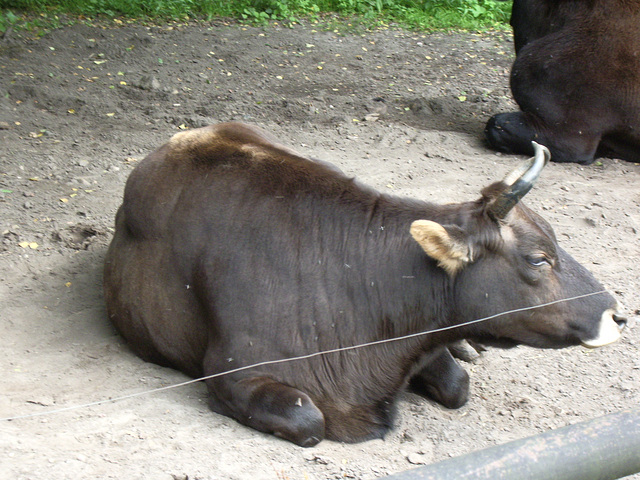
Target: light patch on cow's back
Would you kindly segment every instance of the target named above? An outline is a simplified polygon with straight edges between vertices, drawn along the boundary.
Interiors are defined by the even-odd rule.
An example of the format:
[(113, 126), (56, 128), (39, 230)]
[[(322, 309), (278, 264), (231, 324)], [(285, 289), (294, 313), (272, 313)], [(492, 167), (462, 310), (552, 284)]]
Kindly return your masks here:
[(254, 161), (265, 161), (273, 157), (272, 152), (267, 151), (263, 146), (254, 144), (243, 144), (238, 146), (238, 149), (243, 153), (248, 156)]
[(172, 152), (181, 157), (197, 151), (201, 154), (215, 155), (216, 152), (224, 152), (228, 154), (230, 151), (237, 150), (253, 161), (265, 161), (271, 159), (279, 159), (283, 161), (288, 157), (305, 158), (300, 153), (280, 143), (269, 134), (261, 129), (252, 125), (231, 122), (200, 128), (183, 131), (176, 134), (169, 140), (168, 145)]
[(304, 157), (293, 150), (289, 149), (281, 148), (281, 146), (276, 144), (264, 146), (265, 145), (249, 144), (243, 144), (238, 146), (239, 151), (245, 154), (253, 161), (261, 162), (264, 161), (274, 161), (282, 163), (288, 161), (293, 157), (306, 160)]
[(174, 153), (183, 152), (193, 149), (196, 145), (214, 144), (220, 137), (215, 127), (210, 126), (201, 128), (187, 130), (177, 133), (170, 138), (168, 145)]

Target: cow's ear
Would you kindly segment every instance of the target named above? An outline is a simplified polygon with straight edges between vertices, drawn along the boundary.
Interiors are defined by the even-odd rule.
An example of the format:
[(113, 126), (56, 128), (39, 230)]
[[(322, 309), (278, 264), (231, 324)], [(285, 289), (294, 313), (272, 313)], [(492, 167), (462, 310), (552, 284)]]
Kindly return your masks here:
[(463, 240), (464, 236), (460, 228), (456, 226), (444, 226), (438, 223), (427, 220), (417, 220), (412, 223), (410, 232), (413, 237), (427, 254), (429, 256), (437, 261), (439, 266), (453, 276), (469, 262), (469, 249), (467, 245)]

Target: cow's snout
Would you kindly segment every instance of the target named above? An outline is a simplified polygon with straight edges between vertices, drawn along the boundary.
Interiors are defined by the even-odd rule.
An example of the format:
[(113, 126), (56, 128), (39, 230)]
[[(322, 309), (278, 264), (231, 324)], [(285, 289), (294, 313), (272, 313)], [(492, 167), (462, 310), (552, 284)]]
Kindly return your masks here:
[(590, 348), (594, 348), (613, 343), (620, 338), (622, 329), (626, 326), (626, 318), (617, 313), (616, 309), (608, 309), (603, 313), (599, 324), (599, 328), (596, 337), (592, 339), (585, 339), (581, 341), (583, 345)]

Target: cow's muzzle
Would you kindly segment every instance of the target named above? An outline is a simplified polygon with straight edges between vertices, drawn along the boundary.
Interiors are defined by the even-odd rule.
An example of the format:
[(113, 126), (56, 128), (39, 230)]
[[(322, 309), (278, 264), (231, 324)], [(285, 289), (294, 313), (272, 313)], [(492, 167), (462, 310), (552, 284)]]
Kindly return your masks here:
[(603, 314), (599, 325), (599, 329), (596, 337), (592, 339), (582, 340), (583, 345), (590, 348), (594, 348), (613, 343), (619, 339), (623, 330), (627, 323), (627, 319), (623, 316), (617, 313), (615, 309), (608, 309)]

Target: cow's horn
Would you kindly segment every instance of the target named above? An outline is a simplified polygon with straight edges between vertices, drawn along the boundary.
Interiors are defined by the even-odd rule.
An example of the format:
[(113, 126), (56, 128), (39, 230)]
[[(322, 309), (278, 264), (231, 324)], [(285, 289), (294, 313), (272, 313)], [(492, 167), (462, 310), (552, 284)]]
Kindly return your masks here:
[(503, 181), (509, 186), (502, 194), (493, 201), (489, 208), (489, 214), (496, 219), (504, 219), (509, 212), (532, 187), (539, 176), (543, 168), (548, 162), (550, 158), (550, 152), (546, 147), (535, 142), (531, 142), (534, 148), (535, 154), (529, 161), (509, 174)]

